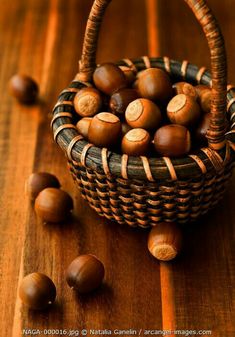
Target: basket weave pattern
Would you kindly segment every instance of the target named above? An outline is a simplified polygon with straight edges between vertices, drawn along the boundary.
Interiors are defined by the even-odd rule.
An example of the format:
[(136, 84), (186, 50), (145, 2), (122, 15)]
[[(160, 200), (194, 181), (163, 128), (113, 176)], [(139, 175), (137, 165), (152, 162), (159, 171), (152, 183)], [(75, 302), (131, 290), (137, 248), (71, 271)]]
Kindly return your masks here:
[(78, 186), (81, 190), (82, 195), (96, 211), (100, 215), (116, 221), (122, 224), (126, 223), (131, 226), (147, 227), (156, 225), (159, 222), (167, 221), (171, 222), (176, 221), (180, 223), (184, 223), (192, 221), (206, 213), (220, 201), (226, 189), (227, 183), (231, 175), (231, 169), (229, 166), (225, 171), (218, 175), (207, 174), (201, 179), (186, 182), (182, 181), (159, 183), (143, 183), (142, 181), (134, 180), (130, 183), (123, 179), (107, 179), (106, 175), (101, 175), (88, 169), (84, 169), (82, 165), (78, 168), (79, 174), (74, 168), (71, 162), (71, 172)]
[[(90, 16), (92, 23), (88, 23), (79, 73), (69, 87), (62, 92), (53, 111), (52, 127), (55, 141), (60, 145), (67, 157), (71, 173), (82, 195), (99, 214), (122, 224), (126, 223), (131, 226), (139, 226), (144, 227), (153, 226), (162, 221), (176, 221), (180, 223), (189, 222), (204, 214), (218, 203), (223, 196), (232, 173), (234, 158), (234, 137), (233, 126), (235, 118), (234, 96), (235, 90), (233, 86), (227, 86), (227, 102), (226, 101), (226, 61), (224, 49), (219, 30), (215, 24), (208, 25), (217, 32), (216, 39), (209, 43), (212, 53), (212, 75), (204, 68), (199, 68), (187, 61), (179, 62), (171, 60), (167, 57), (159, 58), (152, 58), (144, 57), (133, 60), (127, 59), (121, 60), (116, 64), (128, 66), (137, 72), (150, 67), (158, 67), (168, 72), (173, 82), (185, 80), (193, 84), (204, 84), (211, 85), (213, 96), (211, 125), (208, 134), (208, 140), (209, 146), (180, 159), (160, 158), (132, 157), (116, 154), (106, 149), (100, 149), (90, 144), (79, 135), (75, 126), (76, 120), (76, 115), (73, 105), (74, 96), (81, 88), (92, 85), (91, 77), (95, 67), (95, 52), (100, 22), (99, 18), (103, 16), (105, 8), (110, 1), (95, 1)], [(207, 22), (214, 19), (204, 1), (192, 1), (187, 1), (195, 13), (199, 21)], [(225, 134), (225, 108), (227, 103), (227, 116), (230, 120), (230, 131)], [(94, 22), (94, 12), (98, 24), (95, 31), (95, 35), (91, 36), (89, 32)], [(218, 54), (222, 61), (218, 64)]]

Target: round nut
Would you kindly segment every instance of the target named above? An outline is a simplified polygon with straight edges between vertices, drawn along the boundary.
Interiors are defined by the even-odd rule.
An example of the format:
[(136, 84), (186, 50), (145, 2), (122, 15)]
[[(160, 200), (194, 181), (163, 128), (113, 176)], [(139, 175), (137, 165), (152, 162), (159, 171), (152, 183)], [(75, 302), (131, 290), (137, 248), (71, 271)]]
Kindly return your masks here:
[(60, 188), (60, 184), (58, 179), (53, 175), (49, 173), (45, 172), (35, 172), (37, 173), (32, 173), (26, 181), (25, 184), (25, 190), (26, 194), (30, 197), (31, 200), (35, 200), (35, 199), (42, 190), (48, 187)]
[(190, 151), (191, 145), (191, 137), (189, 132), (186, 127), (180, 125), (174, 124), (169, 124), (171, 125), (166, 125), (162, 127), (157, 130), (154, 136), (154, 146), (156, 150), (160, 155), (170, 157), (179, 157), (185, 155)]
[(46, 188), (40, 192), (35, 201), (35, 209), (36, 213), (42, 220), (46, 222), (53, 223), (62, 222), (66, 220), (70, 212), (73, 208), (73, 203), (72, 199), (68, 193), (62, 190), (54, 188)]
[(200, 108), (198, 104), (195, 100), (195, 99), (190, 96), (183, 94), (179, 94), (172, 98), (170, 102), (168, 103), (167, 108), (167, 115), (170, 121), (173, 123), (189, 127), (193, 126), (199, 119), (200, 117)]
[(101, 284), (103, 280), (105, 272), (104, 268), (103, 263), (94, 256), (89, 254), (90, 255), (81, 255), (76, 258), (69, 266), (67, 270), (66, 276), (66, 280), (69, 286), (73, 289), (81, 293), (87, 293), (92, 291), (98, 288)]
[(149, 234), (148, 241), (148, 249), (151, 254), (156, 258), (162, 261), (169, 261), (173, 259), (178, 255), (181, 250), (182, 244), (182, 233), (179, 227), (175, 223), (163, 222), (165, 223), (160, 223), (153, 227)]
[(150, 149), (150, 147), (151, 139), (149, 133), (145, 130), (140, 128), (136, 128), (131, 130), (126, 133), (122, 140), (122, 152), (129, 155), (135, 156), (139, 156), (146, 155)]
[(112, 95), (110, 99), (110, 108), (113, 113), (120, 115), (124, 114), (128, 105), (133, 101), (137, 99), (139, 96), (136, 90), (128, 88), (124, 89), (122, 89)]
[(31, 309), (36, 310), (41, 310), (46, 308), (52, 304), (55, 300), (56, 296), (56, 288), (54, 284), (51, 279), (47, 276), (41, 273), (33, 273), (24, 277), (21, 283), (19, 290), (19, 295), (23, 303)]
[(102, 112), (94, 116), (90, 124), (90, 126), (88, 132), (88, 138), (89, 142), (99, 147), (110, 147), (116, 144), (120, 138), (121, 132), (121, 123), (118, 117), (111, 113), (106, 112)]
[(182, 94), (184, 94), (192, 97), (196, 100), (198, 97), (197, 91), (195, 87), (189, 83), (185, 82), (178, 82), (172, 85), (175, 95)]
[(146, 98), (152, 100), (162, 101), (166, 101), (170, 99), (171, 98), (173, 93), (172, 86), (170, 79), (167, 73), (164, 71), (160, 69), (156, 68), (148, 68), (139, 74), (138, 79), (138, 90), (139, 92), (141, 97)]
[(92, 118), (93, 117), (84, 117), (78, 121), (76, 125), (77, 128), (80, 135), (81, 135), (86, 139), (88, 139), (88, 132), (89, 128)]
[(80, 116), (85, 117), (89, 117), (93, 116), (100, 111), (100, 110), (102, 106), (102, 100), (101, 95), (97, 89), (88, 87), (90, 88), (84, 88), (78, 91), (74, 98), (74, 106), (75, 110)]
[(112, 63), (104, 63), (97, 67), (93, 75), (93, 80), (95, 84), (95, 85), (99, 90), (108, 95), (112, 95), (115, 92), (127, 86), (127, 83), (125, 75), (119, 67)]
[(125, 115), (126, 120), (129, 125), (133, 128), (142, 128), (147, 130), (151, 130), (155, 129), (160, 125), (161, 121), (161, 112), (157, 105), (148, 99), (140, 98), (141, 99), (137, 99), (129, 104), (126, 110)]
[(21, 103), (28, 104), (36, 103), (34, 102), (37, 100), (39, 89), (37, 83), (30, 77), (26, 75), (22, 74), (16, 74), (10, 79), (9, 84), (9, 89), (10, 93)]

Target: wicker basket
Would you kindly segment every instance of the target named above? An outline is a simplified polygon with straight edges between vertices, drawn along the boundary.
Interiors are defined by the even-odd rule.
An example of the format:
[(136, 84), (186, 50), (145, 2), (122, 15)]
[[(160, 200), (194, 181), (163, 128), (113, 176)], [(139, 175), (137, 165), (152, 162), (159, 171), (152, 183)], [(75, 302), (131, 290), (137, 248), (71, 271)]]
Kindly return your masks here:
[[(113, 153), (105, 148), (101, 149), (96, 147), (84, 140), (75, 127), (75, 113), (73, 105), (73, 99), (78, 90), (86, 86), (92, 86), (92, 75), (96, 65), (96, 54), (98, 34), (104, 11), (111, 0), (95, 0), (88, 20), (79, 71), (75, 78), (67, 89), (63, 90), (53, 111), (52, 127), (55, 140), (67, 156), (70, 170), (75, 181), (80, 190), (82, 195), (99, 214), (119, 223), (144, 227), (153, 226), (162, 221), (185, 223), (194, 220), (216, 205), (222, 197), (231, 176), (234, 157), (234, 134), (232, 130), (235, 118), (235, 88), (226, 82), (226, 57), (223, 39), (216, 20), (204, 0), (185, 0), (192, 10), (200, 23), (208, 40), (211, 56), (211, 75), (204, 67), (200, 68), (185, 61), (181, 62), (171, 60), (167, 57), (159, 58), (142, 57), (134, 60), (126, 59), (121, 60), (116, 64), (130, 67), (138, 72), (148, 67), (158, 67), (167, 71), (173, 81), (185, 80), (194, 84), (200, 83), (212, 86), (212, 103), (210, 129), (207, 136), (209, 146), (180, 159), (135, 157)], [(230, 131), (225, 134), (225, 124), (226, 118), (230, 119)]]

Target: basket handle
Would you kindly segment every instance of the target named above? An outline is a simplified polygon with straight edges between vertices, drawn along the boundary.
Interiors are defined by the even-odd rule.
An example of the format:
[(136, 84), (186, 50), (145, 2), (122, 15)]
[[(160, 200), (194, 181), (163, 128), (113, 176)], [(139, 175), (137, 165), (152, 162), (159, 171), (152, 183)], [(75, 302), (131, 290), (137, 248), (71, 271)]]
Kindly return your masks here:
[[(219, 150), (225, 145), (225, 130), (226, 108), (226, 96), (227, 74), (227, 69), (226, 54), (223, 37), (216, 19), (207, 4), (205, 0), (184, 0), (191, 9), (201, 26), (207, 39), (210, 51), (211, 63), (212, 87), (212, 95), (211, 116), (210, 127), (207, 134), (208, 142), (210, 149)], [(92, 7), (88, 20), (86, 28), (81, 59), (79, 63), (79, 71), (78, 78), (83, 81), (90, 81), (96, 65), (96, 55), (97, 45), (100, 28), (105, 11), (111, 0), (95, 0)]]

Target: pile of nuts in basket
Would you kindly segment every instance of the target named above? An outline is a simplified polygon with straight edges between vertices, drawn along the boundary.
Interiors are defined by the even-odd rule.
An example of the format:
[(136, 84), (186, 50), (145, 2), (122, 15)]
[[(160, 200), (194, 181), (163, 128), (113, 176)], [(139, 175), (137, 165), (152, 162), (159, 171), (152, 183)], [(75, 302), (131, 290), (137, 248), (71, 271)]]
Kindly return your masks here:
[(97, 67), (93, 75), (94, 87), (87, 87), (79, 90), (74, 99), (74, 107), (79, 117), (77, 128), (80, 134), (91, 143), (98, 147), (105, 147), (115, 152), (135, 156), (141, 156), (154, 157), (159, 156), (178, 157), (183, 156), (196, 149), (207, 144), (206, 133), (209, 127), (210, 119), (211, 93), (210, 87), (203, 85), (194, 86), (186, 82), (180, 82), (172, 84), (171, 80), (167, 73), (159, 68), (150, 68), (143, 70), (137, 74), (128, 67), (119, 67), (112, 63), (104, 63)]

